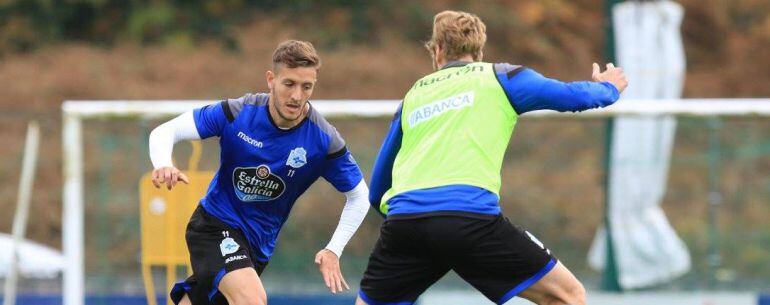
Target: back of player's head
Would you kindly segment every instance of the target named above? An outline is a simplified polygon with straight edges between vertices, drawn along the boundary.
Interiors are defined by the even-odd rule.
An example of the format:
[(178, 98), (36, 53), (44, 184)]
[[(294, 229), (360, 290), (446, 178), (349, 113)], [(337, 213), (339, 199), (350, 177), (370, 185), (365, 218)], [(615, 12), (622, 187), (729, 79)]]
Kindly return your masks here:
[(273, 67), (276, 71), (280, 65), (290, 68), (305, 67), (312, 67), (319, 69), (321, 65), (320, 58), (312, 44), (310, 42), (295, 40), (288, 40), (279, 44), (273, 55)]
[(435, 56), (435, 46), (439, 46), (441, 51), (447, 60), (455, 60), (465, 55), (471, 55), (475, 61), (480, 61), (482, 57), (482, 50), (486, 40), (486, 27), (479, 17), (474, 14), (458, 11), (450, 11), (446, 10), (435, 15), (432, 36), (430, 40), (425, 44), (432, 56)]

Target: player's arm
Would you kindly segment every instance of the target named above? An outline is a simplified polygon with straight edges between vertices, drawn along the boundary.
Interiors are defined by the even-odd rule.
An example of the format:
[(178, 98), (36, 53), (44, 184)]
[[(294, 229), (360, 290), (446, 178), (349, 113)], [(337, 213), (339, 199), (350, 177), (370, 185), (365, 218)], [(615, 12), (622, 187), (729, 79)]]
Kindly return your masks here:
[(384, 194), (392, 185), (392, 171), (394, 162), (397, 154), (401, 146), (402, 134), (401, 123), (400, 119), (402, 106), (400, 104), (390, 125), (389, 131), (386, 135), (377, 157), (374, 163), (371, 179), (371, 190), (369, 194), (369, 203), (383, 218), (385, 215), (380, 209), (381, 200)]
[[(173, 188), (178, 181), (189, 183), (188, 178), (172, 164), (173, 146), (178, 142), (186, 140), (198, 140), (220, 134), (223, 127), (228, 121), (227, 112), (223, 110), (229, 105), (227, 100), (220, 103), (213, 104), (197, 109), (189, 111), (155, 128), (151, 133), (149, 139), (149, 154), (153, 165), (152, 182), (158, 188), (164, 183), (169, 190)], [(229, 103), (237, 103), (236, 99)]]
[(627, 81), (621, 69), (608, 64), (606, 72), (601, 72), (598, 65), (594, 64), (592, 77), (593, 81), (563, 82), (545, 77), (533, 70), (525, 67), (506, 64), (496, 64), (495, 69), (498, 79), (515, 111), (520, 114), (536, 110), (552, 110), (564, 112), (575, 112), (604, 107), (611, 105), (618, 100), (620, 92), (624, 90), (627, 85)]
[(365, 181), (362, 178), (359, 183), (352, 190), (342, 193), (346, 196), (346, 201), (341, 214), (339, 222), (329, 242), (325, 248), (329, 250), (340, 257), (346, 245), (357, 230), (365, 217), (369, 209), (368, 199), (369, 191)]
[(343, 193), (346, 198), (346, 202), (341, 214), (339, 222), (329, 242), (325, 248), (318, 252), (315, 258), (315, 262), (318, 266), (326, 285), (332, 293), (337, 293), (349, 288), (341, 272), (339, 264), (339, 259), (346, 245), (358, 229), (363, 221), (369, 209), (368, 198), (369, 191), (364, 180), (362, 178), (360, 182), (354, 189)]
[(195, 140), (200, 138), (193, 119), (193, 111), (188, 111), (177, 117), (156, 127), (150, 134), (149, 139), (149, 150), (150, 158), (154, 168), (152, 175), (152, 182), (157, 189), (164, 183), (169, 191), (175, 186), (178, 181), (189, 183), (188, 178), (172, 164), (173, 147), (177, 142), (185, 140)]
[(340, 217), (339, 223), (326, 247), (316, 254), (315, 261), (323, 277), (325, 284), (333, 294), (350, 288), (345, 281), (340, 268), (339, 261), (344, 248), (361, 224), (369, 208), (367, 200), (369, 192), (360, 169), (352, 155), (345, 146), (345, 142), (336, 130), (332, 129), (331, 138), (323, 171), (322, 176), (346, 197), (346, 202)]

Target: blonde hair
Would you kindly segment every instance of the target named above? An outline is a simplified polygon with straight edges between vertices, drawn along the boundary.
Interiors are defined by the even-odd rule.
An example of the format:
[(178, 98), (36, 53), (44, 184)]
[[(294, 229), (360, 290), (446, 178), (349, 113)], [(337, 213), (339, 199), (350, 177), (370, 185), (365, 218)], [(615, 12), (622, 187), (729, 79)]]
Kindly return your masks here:
[(280, 64), (282, 64), (289, 68), (306, 67), (315, 67), (316, 69), (320, 68), (321, 62), (316, 50), (310, 42), (295, 40), (288, 40), (281, 43), (274, 52), (273, 57), (274, 69)]
[(424, 44), (435, 59), (435, 46), (439, 46), (442, 53), (446, 56), (446, 60), (455, 60), (467, 54), (471, 55), (475, 61), (480, 61), (482, 56), (482, 50), (486, 40), (486, 25), (474, 14), (458, 11), (450, 11), (446, 10), (435, 15), (434, 20), (432, 38)]

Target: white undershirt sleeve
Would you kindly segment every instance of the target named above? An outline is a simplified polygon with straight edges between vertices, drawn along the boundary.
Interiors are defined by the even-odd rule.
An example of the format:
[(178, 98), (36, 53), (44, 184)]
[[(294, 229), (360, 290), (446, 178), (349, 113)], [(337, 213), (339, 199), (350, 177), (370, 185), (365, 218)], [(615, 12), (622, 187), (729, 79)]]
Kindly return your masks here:
[(368, 202), (369, 192), (368, 188), (363, 178), (360, 183), (353, 189), (344, 193), (346, 197), (346, 202), (341, 215), (339, 223), (331, 239), (326, 248), (334, 253), (340, 258), (344, 248), (353, 235), (357, 230), (364, 219), (370, 207)]
[(163, 167), (169, 167), (173, 166), (172, 161), (172, 153), (174, 144), (180, 141), (187, 140), (199, 140), (200, 136), (194, 121), (193, 115), (193, 111), (191, 110), (155, 128), (151, 133), (149, 137), (149, 150), (150, 158), (155, 169)]

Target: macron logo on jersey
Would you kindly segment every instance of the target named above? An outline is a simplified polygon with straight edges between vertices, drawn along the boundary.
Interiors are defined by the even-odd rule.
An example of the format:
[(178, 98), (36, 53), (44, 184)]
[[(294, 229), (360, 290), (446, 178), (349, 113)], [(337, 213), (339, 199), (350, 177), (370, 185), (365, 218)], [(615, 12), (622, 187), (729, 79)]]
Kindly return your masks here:
[(256, 140), (250, 137), (244, 133), (242, 132), (238, 132), (237, 136), (246, 142), (256, 147), (261, 148), (263, 147), (263, 142)]
[(409, 115), (408, 121), (410, 127), (414, 127), (424, 122), (441, 115), (451, 110), (455, 110), (472, 106), (474, 101), (474, 92), (472, 91), (467, 92), (436, 101), (413, 110)]

